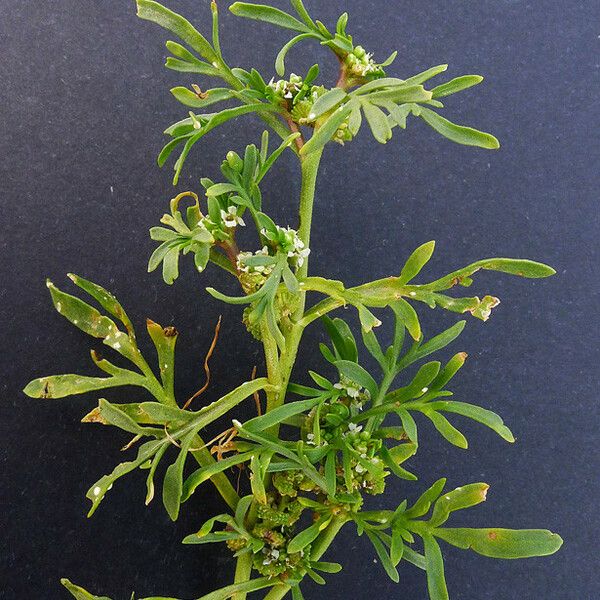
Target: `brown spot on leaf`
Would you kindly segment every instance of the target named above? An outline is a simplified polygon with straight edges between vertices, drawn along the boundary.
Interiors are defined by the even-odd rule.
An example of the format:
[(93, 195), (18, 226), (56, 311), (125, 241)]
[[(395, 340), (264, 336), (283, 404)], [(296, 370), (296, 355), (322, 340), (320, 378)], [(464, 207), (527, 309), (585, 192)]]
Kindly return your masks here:
[(83, 423), (99, 423), (105, 425), (109, 423), (101, 416), (100, 409), (97, 407), (83, 417), (81, 421)]
[(206, 92), (202, 92), (201, 88), (196, 84), (192, 84), (191, 88), (195, 91), (194, 92), (198, 98), (203, 100), (207, 98), (208, 97), (208, 93)]
[(44, 384), (44, 386), (41, 394), (41, 398), (44, 399), (48, 399), (52, 398), (52, 396), (49, 389), (49, 383), (47, 380)]
[(176, 328), (172, 326), (170, 326), (163, 329), (164, 335), (167, 337), (174, 337), (178, 335), (178, 332)]
[(498, 534), (494, 531), (490, 531), (488, 534), (489, 539), (493, 541), (494, 541), (498, 538)]

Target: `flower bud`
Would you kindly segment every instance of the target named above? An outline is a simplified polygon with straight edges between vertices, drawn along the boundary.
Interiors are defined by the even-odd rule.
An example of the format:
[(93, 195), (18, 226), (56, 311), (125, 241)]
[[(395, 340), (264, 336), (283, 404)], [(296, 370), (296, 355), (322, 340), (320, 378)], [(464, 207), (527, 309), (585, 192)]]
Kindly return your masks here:
[(241, 173), (243, 169), (243, 161), (239, 155), (235, 152), (231, 151), (227, 153), (226, 158), (228, 164), (235, 172)]

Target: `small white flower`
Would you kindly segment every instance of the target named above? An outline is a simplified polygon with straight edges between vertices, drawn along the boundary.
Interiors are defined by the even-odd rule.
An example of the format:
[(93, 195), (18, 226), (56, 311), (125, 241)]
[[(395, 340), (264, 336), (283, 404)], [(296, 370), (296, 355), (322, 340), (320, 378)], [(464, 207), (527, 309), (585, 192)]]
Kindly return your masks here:
[(351, 422), (348, 425), (348, 430), (353, 433), (359, 433), (362, 431), (363, 427)]
[(315, 446), (316, 444), (314, 440), (315, 437), (313, 433), (308, 433), (306, 437), (307, 439), (307, 445), (311, 445)]
[(364, 473), (366, 469), (360, 464), (357, 464), (355, 468), (355, 471), (360, 474)]
[(225, 226), (229, 228), (233, 228), (238, 225), (245, 226), (245, 223), (243, 219), (237, 215), (237, 206), (230, 206), (227, 211), (221, 210), (220, 212), (222, 220)]

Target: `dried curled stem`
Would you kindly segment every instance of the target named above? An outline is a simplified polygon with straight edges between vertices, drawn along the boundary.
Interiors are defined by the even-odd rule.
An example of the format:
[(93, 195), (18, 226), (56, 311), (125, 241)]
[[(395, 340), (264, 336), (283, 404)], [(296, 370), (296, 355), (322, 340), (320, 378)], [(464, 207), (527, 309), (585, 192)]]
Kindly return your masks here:
[(187, 400), (183, 407), (184, 410), (188, 409), (192, 402), (204, 392), (209, 387), (211, 375), (209, 365), (209, 361), (215, 349), (218, 340), (222, 318), (220, 315), (218, 321), (215, 327), (214, 336), (204, 361), (204, 369), (206, 376), (206, 382), (198, 391)]

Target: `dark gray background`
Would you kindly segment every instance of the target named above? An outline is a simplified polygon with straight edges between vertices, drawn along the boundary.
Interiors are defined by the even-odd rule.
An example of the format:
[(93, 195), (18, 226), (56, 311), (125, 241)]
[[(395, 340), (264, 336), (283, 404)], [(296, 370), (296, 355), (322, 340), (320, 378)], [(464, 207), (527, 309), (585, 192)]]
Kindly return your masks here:
[[(457, 420), (472, 442), (467, 452), (450, 447), (423, 422), (423, 450), (410, 466), (420, 474), (420, 483), (391, 483), (386, 501), (395, 505), (445, 474), (453, 486), (477, 480), (493, 486), (487, 504), (455, 518), (454, 524), (547, 527), (564, 535), (564, 550), (550, 558), (502, 563), (446, 547), (447, 578), (453, 599), (510, 599), (585, 600), (597, 598), (598, 400), (598, 166), (600, 6), (596, 0), (527, 2), (518, 0), (359, 2), (306, 0), (314, 15), (331, 24), (347, 8), (355, 38), (381, 58), (400, 50), (392, 74), (405, 77), (436, 64), (450, 62), (448, 77), (469, 73), (486, 74), (485, 84), (448, 100), (446, 115), (497, 134), (504, 145), (499, 153), (463, 148), (441, 139), (421, 122), (413, 122), (384, 148), (364, 133), (348, 147), (328, 149), (319, 182), (311, 264), (313, 272), (355, 283), (397, 272), (413, 247), (434, 238), (439, 244), (427, 274), (434, 277), (479, 258), (500, 255), (545, 260), (558, 270), (556, 278), (531, 282), (493, 274), (480, 274), (475, 292), (499, 294), (503, 302), (487, 325), (473, 320), (451, 351), (466, 350), (471, 358), (453, 386), (458, 398), (500, 411), (519, 439), (512, 447), (482, 428)], [(32, 377), (61, 372), (95, 372), (86, 355), (92, 341), (53, 312), (43, 280), (47, 276), (66, 288), (65, 272), (74, 271), (113, 289), (142, 331), (145, 316), (180, 329), (177, 388), (185, 398), (202, 382), (201, 365), (218, 314), (224, 314), (222, 337), (214, 359), (211, 398), (241, 382), (260, 359), (260, 349), (239, 325), (237, 308), (219, 305), (202, 290), (210, 282), (231, 290), (216, 270), (198, 278), (187, 260), (180, 279), (171, 289), (145, 267), (153, 246), (146, 229), (157, 223), (173, 193), (170, 166), (161, 172), (155, 165), (164, 127), (187, 113), (167, 92), (171, 86), (199, 80), (163, 69), (165, 32), (136, 19), (133, 2), (121, 0), (0, 1), (0, 70), (2, 234), (2, 324), (0, 542), (0, 597), (10, 599), (67, 597), (57, 582), (62, 575), (118, 600), (132, 592), (193, 598), (231, 581), (232, 566), (227, 549), (183, 547), (178, 542), (222, 506), (208, 486), (186, 505), (179, 523), (171, 525), (158, 501), (144, 509), (143, 474), (120, 481), (92, 520), (85, 519), (87, 487), (122, 459), (118, 449), (126, 439), (116, 430), (78, 424), (97, 396), (46, 402), (27, 399), (20, 390)], [(390, 582), (374, 562), (373, 549), (348, 526), (329, 555), (347, 565), (324, 592), (307, 585), (306, 598), (426, 597), (424, 575), (409, 564), (401, 567), (401, 587)], [(255, 65), (270, 79), (277, 50), (289, 37), (284, 31), (231, 17), (222, 3), (225, 56), (243, 67)], [(179, 189), (197, 188), (200, 175), (215, 175), (226, 151), (257, 140), (262, 127), (249, 116), (214, 132), (193, 151)], [(281, 222), (293, 225), (299, 173), (291, 153), (283, 158), (263, 186), (266, 205)], [(319, 48), (304, 46), (291, 54), (288, 65), (301, 72), (317, 54), (328, 78), (333, 77), (333, 61)], [(168, 4), (208, 30), (209, 0), (172, 0)], [(314, 353), (322, 333), (318, 326), (304, 341), (297, 379), (309, 368), (325, 369)], [(431, 334), (455, 321), (453, 315), (420, 310)], [(110, 398), (133, 400), (129, 392), (106, 393)]]

